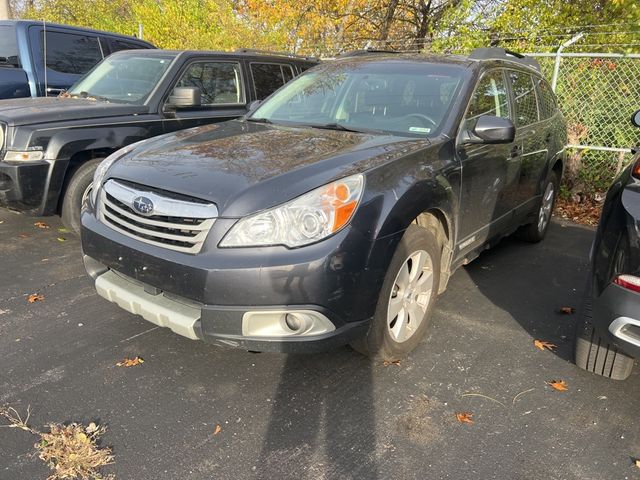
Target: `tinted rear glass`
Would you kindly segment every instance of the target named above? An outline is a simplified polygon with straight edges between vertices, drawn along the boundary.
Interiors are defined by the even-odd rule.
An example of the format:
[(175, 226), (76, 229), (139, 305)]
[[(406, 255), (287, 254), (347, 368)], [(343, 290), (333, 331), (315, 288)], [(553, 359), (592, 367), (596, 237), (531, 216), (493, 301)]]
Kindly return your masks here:
[[(84, 74), (100, 61), (102, 60), (102, 51), (97, 37), (77, 34), (73, 34), (47, 31), (46, 36), (46, 64), (48, 68), (57, 72), (71, 74)], [(44, 47), (44, 32), (42, 32), (42, 41)]]
[(0, 66), (5, 66), (10, 65), (15, 66), (19, 66), (18, 57), (18, 50), (16, 38), (15, 28), (11, 26), (0, 26)]
[(251, 68), (257, 99), (262, 100), (293, 78), (292, 68), (288, 65), (282, 64), (268, 64), (252, 63)]

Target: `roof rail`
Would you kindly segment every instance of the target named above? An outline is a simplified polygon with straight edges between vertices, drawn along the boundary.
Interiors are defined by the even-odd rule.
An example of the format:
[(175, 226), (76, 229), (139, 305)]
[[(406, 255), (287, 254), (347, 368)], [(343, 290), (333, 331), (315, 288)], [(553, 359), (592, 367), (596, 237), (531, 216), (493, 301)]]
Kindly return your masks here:
[(318, 61), (317, 57), (298, 55), (286, 52), (277, 52), (265, 50), (244, 48), (242, 48), (235, 50), (235, 53), (258, 54), (263, 55), (279, 56), (281, 57), (296, 58), (311, 61)]
[(364, 49), (362, 50), (358, 50), (346, 52), (340, 54), (336, 57), (338, 58), (353, 57), (366, 55), (371, 54), (398, 54), (403, 53), (396, 50), (374, 49)]
[(528, 57), (520, 53), (503, 48), (492, 47), (488, 48), (477, 48), (472, 51), (468, 58), (478, 60), (485, 60), (496, 59), (507, 60), (522, 64), (539, 71), (541, 70), (539, 63), (534, 58)]

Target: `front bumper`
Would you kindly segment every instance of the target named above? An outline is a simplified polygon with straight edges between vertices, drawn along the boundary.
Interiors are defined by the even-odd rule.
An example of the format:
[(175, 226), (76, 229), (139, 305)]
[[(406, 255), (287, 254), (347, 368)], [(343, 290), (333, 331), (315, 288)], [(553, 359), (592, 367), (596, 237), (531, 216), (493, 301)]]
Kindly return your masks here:
[(68, 161), (62, 160), (51, 161), (43, 160), (35, 162), (15, 163), (0, 162), (0, 206), (7, 207), (25, 212), (34, 215), (49, 215), (55, 213), (63, 183)]
[[(95, 279), (98, 292), (104, 297), (158, 325), (165, 326), (188, 338), (204, 340), (211, 343), (259, 351), (296, 352), (315, 352), (346, 344), (365, 333), (373, 316), (388, 263), (402, 233), (373, 242), (366, 239), (356, 230), (349, 228), (322, 242), (304, 248), (289, 250), (283, 247), (228, 249), (217, 248), (219, 241), (234, 221), (219, 218), (210, 232), (203, 250), (196, 256), (151, 245), (121, 234), (98, 221), (92, 213), (86, 211), (82, 217), (82, 244), (87, 272)], [(308, 311), (327, 319), (332, 328), (319, 334), (265, 337), (246, 334), (246, 316), (249, 312), (290, 312)]]
[(601, 335), (605, 335), (624, 352), (633, 357), (640, 358), (640, 294), (633, 292), (615, 284), (609, 284), (599, 296), (592, 298), (592, 310), (593, 314), (592, 321), (596, 329)]

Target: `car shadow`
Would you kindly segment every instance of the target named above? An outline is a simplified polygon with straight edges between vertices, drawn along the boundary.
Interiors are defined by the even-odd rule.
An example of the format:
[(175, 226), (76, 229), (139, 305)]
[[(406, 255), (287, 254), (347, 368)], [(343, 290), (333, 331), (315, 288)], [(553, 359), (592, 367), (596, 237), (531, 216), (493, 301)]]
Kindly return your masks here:
[[(547, 341), (557, 346), (553, 351), (559, 357), (569, 362), (573, 362), (574, 333), (587, 274), (589, 251), (595, 230), (562, 221), (554, 220), (551, 224), (544, 240), (536, 244), (524, 242), (515, 235), (506, 238), (491, 249), (482, 254), (464, 269), (480, 292), (497, 307), (511, 315), (532, 338)], [(566, 313), (566, 308), (575, 309), (575, 313)]]
[(256, 473), (258, 478), (265, 479), (281, 478), (283, 472), (289, 472), (290, 478), (304, 478), (377, 479), (378, 475), (375, 458), (376, 440), (375, 413), (372, 383), (372, 361), (347, 348), (340, 348), (330, 352), (314, 355), (288, 355), (285, 361), (275, 395), (266, 433), (263, 441)]

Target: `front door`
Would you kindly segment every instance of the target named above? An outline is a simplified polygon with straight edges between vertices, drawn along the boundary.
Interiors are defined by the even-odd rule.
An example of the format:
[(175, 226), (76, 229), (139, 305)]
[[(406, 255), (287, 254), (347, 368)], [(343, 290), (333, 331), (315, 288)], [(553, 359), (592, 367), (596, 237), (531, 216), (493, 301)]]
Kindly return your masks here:
[(245, 115), (247, 102), (245, 89), (242, 80), (242, 72), (240, 63), (236, 61), (226, 61), (198, 60), (187, 65), (174, 87), (196, 87), (200, 89), (202, 105), (198, 107), (177, 109), (165, 118), (165, 131), (169, 132), (233, 119)]
[[(470, 251), (503, 230), (510, 224), (512, 212), (515, 205), (520, 172), (520, 147), (519, 143), (497, 144), (461, 144), (459, 139), (457, 151), (462, 168), (460, 216), (457, 241), (459, 254)], [(478, 118), (483, 115), (491, 115), (511, 119), (505, 73), (501, 68), (485, 72), (478, 82), (466, 113), (460, 132), (473, 129)]]

